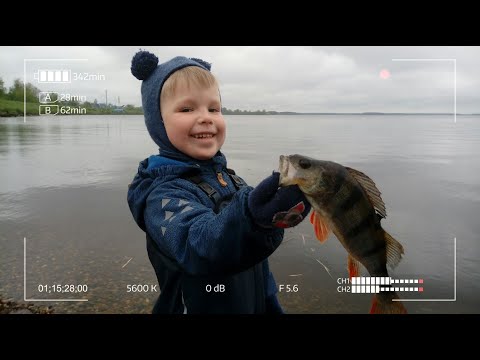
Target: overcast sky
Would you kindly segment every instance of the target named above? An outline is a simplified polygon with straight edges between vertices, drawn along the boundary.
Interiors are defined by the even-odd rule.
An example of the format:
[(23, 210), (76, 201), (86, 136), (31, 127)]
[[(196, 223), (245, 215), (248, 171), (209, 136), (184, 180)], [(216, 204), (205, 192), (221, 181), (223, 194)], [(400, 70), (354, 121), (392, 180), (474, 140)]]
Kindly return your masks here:
[[(105, 89), (110, 103), (141, 105), (140, 82), (130, 72), (131, 59), (139, 48), (154, 52), (162, 63), (178, 55), (200, 58), (212, 64), (212, 71), (219, 81), (224, 106), (231, 109), (309, 112), (454, 112), (455, 58), (456, 62), (456, 93), (457, 113), (480, 113), (480, 47), (211, 47), (157, 47), (153, 46), (89, 47), (0, 47), (0, 75), (8, 89), (16, 78), (24, 79), (24, 63), (27, 81), (44, 91), (58, 91), (77, 96), (86, 96), (88, 101), (105, 102)], [(68, 84), (43, 84), (34, 79), (34, 73), (43, 70), (69, 69), (73, 73), (87, 74), (92, 80), (78, 80)], [(395, 61), (391, 59), (448, 59), (443, 61)], [(32, 59), (88, 59), (88, 61), (73, 60), (65, 61)], [(93, 80), (103, 76), (106, 80)]]

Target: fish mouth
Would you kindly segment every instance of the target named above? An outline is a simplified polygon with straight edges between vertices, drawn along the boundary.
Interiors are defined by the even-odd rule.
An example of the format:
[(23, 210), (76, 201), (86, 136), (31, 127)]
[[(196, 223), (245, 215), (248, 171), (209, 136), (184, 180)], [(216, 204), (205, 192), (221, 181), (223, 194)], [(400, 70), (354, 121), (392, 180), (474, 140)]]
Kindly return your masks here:
[(287, 156), (281, 155), (279, 161), (279, 171), (280, 175), (279, 180), (279, 186), (286, 186), (295, 184), (296, 183), (292, 181), (296, 178), (294, 177), (295, 170), (292, 165), (292, 168), (291, 166), (289, 156)]
[(284, 180), (285, 175), (287, 174), (288, 168), (288, 161), (286, 161), (286, 159), (287, 157), (283, 155), (280, 155), (279, 160), (279, 166), (278, 170), (280, 174), (279, 179), (279, 184), (281, 187)]

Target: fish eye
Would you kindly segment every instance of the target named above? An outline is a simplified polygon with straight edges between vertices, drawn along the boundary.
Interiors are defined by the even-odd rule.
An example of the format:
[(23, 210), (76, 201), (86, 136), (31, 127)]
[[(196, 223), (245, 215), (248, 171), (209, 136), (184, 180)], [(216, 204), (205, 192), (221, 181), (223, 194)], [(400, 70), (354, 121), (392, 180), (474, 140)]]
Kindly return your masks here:
[(307, 169), (311, 167), (311, 164), (309, 160), (305, 159), (300, 159), (299, 162), (300, 167), (303, 169)]

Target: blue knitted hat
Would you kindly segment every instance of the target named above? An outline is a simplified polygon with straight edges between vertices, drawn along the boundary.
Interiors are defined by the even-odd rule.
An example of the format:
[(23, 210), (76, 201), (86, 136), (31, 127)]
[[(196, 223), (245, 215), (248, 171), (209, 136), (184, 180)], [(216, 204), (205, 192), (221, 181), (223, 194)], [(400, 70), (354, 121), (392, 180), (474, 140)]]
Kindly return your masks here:
[(142, 100), (142, 104), (144, 112), (145, 124), (153, 141), (160, 147), (161, 154), (164, 156), (181, 160), (185, 160), (186, 155), (183, 154), (173, 146), (168, 138), (161, 114), (160, 107), (160, 95), (163, 85), (169, 76), (176, 71), (189, 66), (197, 66), (210, 72), (211, 65), (203, 60), (194, 58), (187, 58), (182, 56), (178, 56), (168, 61), (158, 65), (158, 58), (153, 54), (147, 51), (139, 51), (134, 56), (132, 60), (131, 69), (132, 74), (139, 80), (143, 80), (141, 88)]

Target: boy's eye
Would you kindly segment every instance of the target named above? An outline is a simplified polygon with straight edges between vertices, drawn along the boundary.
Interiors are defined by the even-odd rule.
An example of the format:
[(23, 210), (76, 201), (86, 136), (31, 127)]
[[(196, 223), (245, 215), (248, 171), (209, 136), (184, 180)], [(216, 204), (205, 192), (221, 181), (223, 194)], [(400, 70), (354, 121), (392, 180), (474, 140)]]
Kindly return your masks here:
[(212, 108), (208, 110), (211, 112), (217, 112), (221, 111), (217, 108)]
[(191, 110), (191, 108), (183, 108), (179, 111), (184, 112), (190, 112)]

